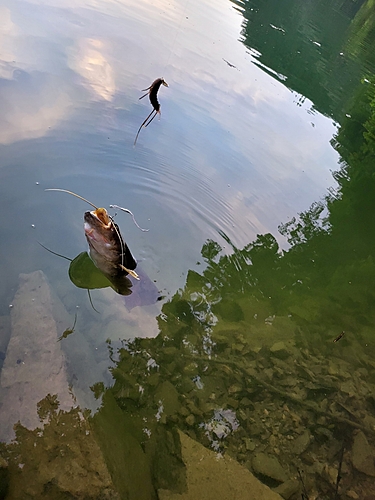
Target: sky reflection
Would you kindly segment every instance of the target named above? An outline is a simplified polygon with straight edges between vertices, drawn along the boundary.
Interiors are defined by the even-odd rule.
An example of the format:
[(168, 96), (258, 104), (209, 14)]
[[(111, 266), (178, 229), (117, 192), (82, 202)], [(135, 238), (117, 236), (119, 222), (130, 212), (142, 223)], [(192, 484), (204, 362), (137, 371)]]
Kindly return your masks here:
[[(66, 189), (81, 190), (84, 176), (89, 173), (90, 182), (85, 184), (85, 196), (98, 197), (101, 179), (106, 178), (111, 188), (110, 203), (123, 204), (118, 193), (131, 197), (129, 190), (138, 195), (132, 209), (146, 216), (145, 199), (150, 209), (154, 203), (170, 214), (159, 228), (165, 241), (174, 241), (179, 270), (186, 268), (184, 244), (176, 242), (168, 229), (171, 217), (183, 227), (192, 244), (191, 255), (196, 254), (207, 237), (218, 239), (218, 230), (224, 231), (237, 246), (245, 245), (261, 232), (277, 232), (277, 225), (305, 209), (334, 183), (329, 172), (337, 168), (337, 155), (328, 142), (337, 128), (332, 120), (315, 112), (311, 102), (287, 88), (284, 83), (270, 76), (257, 65), (255, 57), (240, 41), (243, 18), (229, 1), (189, 2), (122, 2), (52, 1), (6, 2), (1, 9), (1, 41), (3, 48), (0, 65), (0, 101), (3, 112), (0, 121), (0, 143), (9, 146), (16, 143), (24, 150), (24, 168), (30, 168), (30, 140), (45, 138), (38, 149), (45, 162), (46, 141), (50, 142), (49, 172), (43, 175), (46, 183), (59, 184), (63, 170)], [(159, 95), (162, 116), (141, 132), (136, 149), (133, 144), (137, 129), (151, 109), (147, 100), (137, 101), (146, 87), (158, 76), (164, 76), (170, 88), (162, 88)], [(65, 159), (54, 149), (58, 143), (63, 145)]]

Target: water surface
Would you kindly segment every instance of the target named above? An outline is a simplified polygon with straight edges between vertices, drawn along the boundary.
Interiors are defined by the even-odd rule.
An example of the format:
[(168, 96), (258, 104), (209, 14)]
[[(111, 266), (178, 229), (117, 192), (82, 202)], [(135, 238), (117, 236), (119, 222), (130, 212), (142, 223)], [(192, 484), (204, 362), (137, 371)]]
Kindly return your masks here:
[[(68, 378), (80, 406), (97, 408), (90, 386), (97, 383), (113, 384), (108, 353), (108, 339), (117, 349), (119, 340), (160, 337), (153, 347), (159, 349), (160, 338), (179, 339), (174, 349), (202, 339), (202, 359), (225, 340), (213, 339), (215, 328), (246, 336), (251, 330), (251, 353), (280, 341), (295, 341), (293, 324), (266, 331), (277, 315), (315, 332), (316, 344), (345, 330), (359, 330), (353, 319), (362, 300), (347, 293), (338, 268), (334, 280), (328, 271), (341, 261), (343, 238), (361, 247), (361, 258), (368, 258), (369, 242), (359, 245), (367, 231), (347, 236), (341, 221), (335, 245), (314, 243), (341, 218), (318, 219), (335, 213), (333, 201), (346, 193), (331, 175), (340, 169), (345, 147), (344, 133), (331, 145), (341, 126), (353, 133), (369, 119), (367, 111), (356, 117), (357, 128), (352, 126), (353, 100), (364, 103), (372, 72), (368, 32), (363, 33), (361, 1), (352, 5), (314, 2), (310, 7), (292, 0), (279, 9), (273, 3), (189, 2), (64, 2), (54, 1), (4, 2), (0, 8), (2, 49), (0, 65), (1, 223), (1, 271), (0, 304), (3, 323), (0, 351), (5, 359), (10, 332), (9, 313), (22, 274), (41, 270), (66, 311), (58, 324), (60, 336), (78, 317), (75, 331), (60, 343), (68, 360)], [(146, 232), (140, 232), (126, 213), (115, 216), (125, 239), (161, 300), (143, 306), (142, 298), (131, 308), (110, 288), (90, 292), (94, 309), (84, 289), (77, 289), (68, 277), (69, 262), (46, 251), (39, 243), (71, 259), (87, 249), (83, 229), (83, 213), (90, 207), (65, 193), (46, 192), (45, 188), (66, 188), (109, 210), (110, 203), (129, 208)], [(164, 77), (170, 86), (160, 88), (161, 117), (142, 130), (134, 148), (135, 132), (151, 110), (148, 100), (138, 100), (143, 90), (157, 77)], [(229, 408), (212, 408), (215, 412), (236, 410), (232, 390), (223, 399)], [(196, 389), (179, 384), (177, 374), (163, 377), (174, 382), (180, 395)], [(182, 343), (179, 321), (188, 323), (190, 338)], [(349, 301), (336, 309), (329, 301), (343, 293)], [(194, 368), (188, 377), (199, 388), (200, 370)], [(289, 257), (308, 247), (302, 264)], [(358, 215), (348, 223), (349, 233), (364, 219)], [(209, 277), (205, 287), (196, 276), (206, 269)], [(276, 256), (292, 246), (289, 254), (278, 265)], [(320, 211), (308, 211), (312, 203), (323, 201)], [(305, 212), (295, 232), (294, 217)], [(195, 414), (197, 428), (193, 437), (198, 438), (201, 423)], [(353, 140), (349, 145), (351, 150), (364, 147)], [(262, 326), (251, 323), (261, 316)], [(217, 265), (219, 245), (223, 256)], [(279, 225), (292, 222), (279, 232)], [(325, 199), (329, 188), (333, 198)], [(247, 271), (251, 263), (257, 271)], [(365, 277), (360, 281), (367, 291)]]

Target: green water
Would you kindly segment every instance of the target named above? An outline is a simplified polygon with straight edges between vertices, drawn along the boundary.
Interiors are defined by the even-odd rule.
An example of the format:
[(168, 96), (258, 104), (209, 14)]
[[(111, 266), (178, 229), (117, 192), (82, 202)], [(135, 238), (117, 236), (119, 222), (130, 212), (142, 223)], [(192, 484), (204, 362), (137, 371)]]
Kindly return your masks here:
[[(219, 162), (213, 175), (204, 177), (195, 164), (200, 148), (191, 136), (161, 152), (153, 142), (166, 184), (146, 175), (154, 154), (126, 151), (135, 172), (129, 171), (130, 181), (144, 201), (132, 200), (144, 219), (159, 207), (161, 211), (158, 236), (134, 235), (134, 246), (143, 254), (150, 281), (157, 282), (161, 300), (142, 309), (142, 302), (112, 322), (112, 336), (108, 335), (108, 305), (116, 296), (92, 296), (102, 315), (93, 311), (87, 298), (70, 291), (73, 284), (62, 278), (68, 266), (46, 264), (35, 253), (13, 272), (3, 269), (9, 286), (2, 294), (3, 317), (16, 283), (13, 275), (42, 268), (70, 314), (69, 337), (60, 339), (70, 366), (70, 389), (78, 400), (78, 408), (59, 412), (56, 397), (47, 394), (38, 404), (38, 415), (45, 428), (33, 430), (22, 424), (16, 425), (16, 442), (1, 445), (0, 454), (8, 464), (0, 462), (0, 498), (111, 498), (138, 499), (191, 498), (192, 484), (203, 477), (193, 474), (179, 430), (219, 455), (232, 458), (270, 487), (289, 499), (373, 499), (375, 470), (375, 307), (375, 148), (374, 1), (309, 1), (227, 3), (241, 21), (237, 44), (245, 51), (227, 54), (222, 46), (220, 54), (235, 68), (222, 62), (235, 75), (226, 88), (243, 84), (241, 57), (252, 55), (247, 64), (256, 70), (251, 79), (266, 77), (267, 94), (262, 99), (276, 102), (281, 94), (291, 96), (283, 106), (273, 105), (257, 114), (259, 126), (267, 131), (258, 142), (255, 122), (247, 123), (248, 106), (241, 107), (241, 95), (229, 115), (228, 126), (232, 139), (237, 131), (236, 116), (245, 131), (236, 141), (243, 156), (239, 157), (221, 129), (207, 135), (203, 171), (215, 157)], [(113, 145), (116, 153), (86, 137), (83, 155), (94, 160), (91, 193), (101, 194), (100, 185), (108, 187), (96, 155), (105, 154), (114, 161), (107, 178), (116, 181), (120, 158), (118, 138)], [(214, 104), (209, 120), (198, 96), (196, 130), (219, 129)], [(183, 7), (177, 22), (192, 15), (197, 25), (211, 10), (206, 3), (202, 12)], [(85, 187), (83, 166), (76, 177), (72, 168), (61, 180)], [(181, 27), (177, 41), (186, 59), (190, 34)], [(13, 143), (2, 148), (20, 171)], [(276, 145), (286, 130), (293, 130), (285, 151)], [(245, 479), (229, 474), (221, 480), (240, 487)], [(297, 134), (302, 115), (293, 114), (302, 110), (310, 131)], [(261, 177), (259, 163), (266, 168), (268, 142), (272, 168)], [(61, 151), (56, 139), (40, 145), (45, 150)], [(169, 155), (188, 164), (174, 171)], [(214, 79), (204, 48), (207, 67), (203, 83)], [(216, 487), (206, 478), (201, 498)], [(54, 237), (61, 247), (71, 228)], [(257, 189), (245, 195), (245, 185), (253, 182)], [(77, 152), (74, 138), (68, 138), (69, 151)], [(24, 155), (37, 145), (20, 145)], [(71, 217), (60, 212), (61, 222), (68, 225)], [(67, 243), (68, 250), (78, 253), (78, 244)], [(225, 15), (212, 10), (212, 22)], [(321, 170), (308, 157), (309, 147)], [(224, 193), (225, 183), (238, 194)], [(194, 193), (194, 179), (204, 195)], [(58, 232), (46, 218), (51, 235)], [(140, 140), (145, 140), (149, 129), (141, 131)], [(77, 327), (72, 329), (75, 313), (78, 309)], [(60, 177), (55, 172), (48, 180), (56, 182)], [(27, 198), (32, 207), (42, 203), (37, 201)], [(193, 91), (184, 95), (192, 103)], [(330, 169), (333, 177), (322, 181)], [(299, 167), (289, 170), (289, 161)], [(80, 18), (73, 10), (74, 23)], [(176, 64), (174, 76), (182, 69)], [(171, 260), (174, 246), (177, 258)]]

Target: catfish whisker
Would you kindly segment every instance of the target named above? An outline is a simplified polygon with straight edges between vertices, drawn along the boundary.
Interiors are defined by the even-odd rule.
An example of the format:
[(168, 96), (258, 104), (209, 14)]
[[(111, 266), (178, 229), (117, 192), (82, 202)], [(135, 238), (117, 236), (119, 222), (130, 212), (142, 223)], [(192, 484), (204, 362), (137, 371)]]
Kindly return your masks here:
[(55, 191), (64, 192), (72, 195), (84, 201), (90, 205), (97, 210), (98, 210), (98, 207), (86, 199), (79, 195), (71, 191), (63, 189), (57, 188), (48, 188), (44, 190), (47, 191)]
[(121, 207), (117, 205), (109, 205), (110, 208), (118, 209), (130, 214), (132, 217), (134, 223), (140, 230), (144, 232), (148, 232), (150, 230), (148, 229), (144, 229), (139, 226), (137, 222), (133, 213), (128, 209)]

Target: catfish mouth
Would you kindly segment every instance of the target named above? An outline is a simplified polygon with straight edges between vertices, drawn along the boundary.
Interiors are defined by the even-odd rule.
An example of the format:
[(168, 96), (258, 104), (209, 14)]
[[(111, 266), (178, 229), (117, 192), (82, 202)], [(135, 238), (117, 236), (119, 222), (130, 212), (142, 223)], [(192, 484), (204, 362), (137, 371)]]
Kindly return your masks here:
[(89, 211), (85, 213), (84, 218), (84, 230), (87, 237), (91, 239), (96, 239), (95, 236), (98, 230), (110, 231), (112, 227), (112, 221), (108, 215), (107, 211), (103, 208), (99, 208), (94, 211)]
[(112, 221), (111, 220), (105, 208), (99, 208), (94, 211), (91, 211), (90, 214), (98, 220), (104, 225), (106, 229), (110, 227)]

